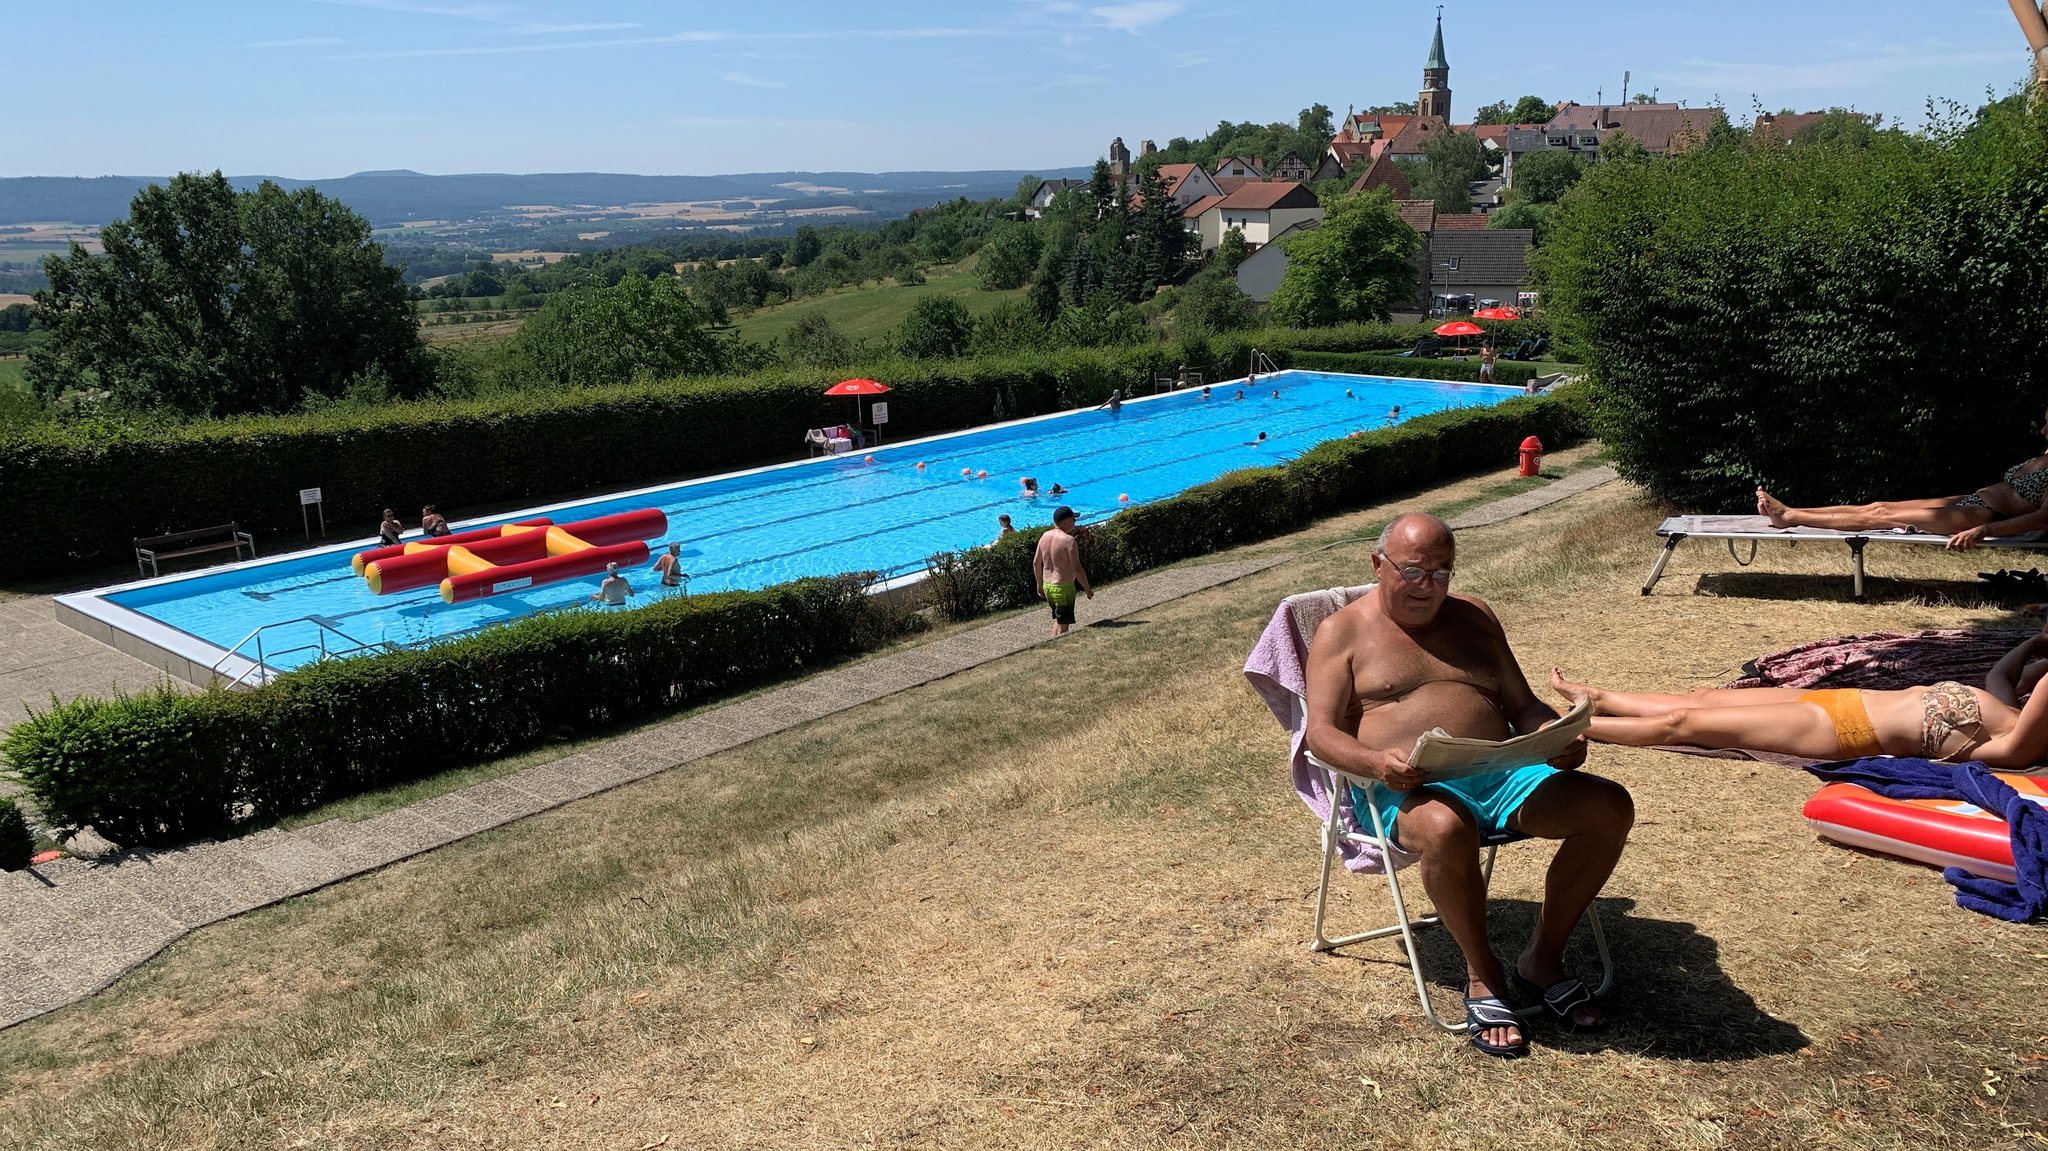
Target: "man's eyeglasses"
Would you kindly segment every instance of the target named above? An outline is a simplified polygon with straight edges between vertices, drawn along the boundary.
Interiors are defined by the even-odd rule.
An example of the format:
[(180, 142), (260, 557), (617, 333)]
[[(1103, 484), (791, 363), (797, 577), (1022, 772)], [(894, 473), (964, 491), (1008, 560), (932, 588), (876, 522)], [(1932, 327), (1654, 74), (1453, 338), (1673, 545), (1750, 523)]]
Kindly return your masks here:
[(1447, 586), (1452, 577), (1453, 569), (1449, 568), (1430, 570), (1417, 565), (1393, 565), (1391, 561), (1386, 561), (1404, 581), (1413, 584), (1420, 584), (1430, 580), (1441, 586)]

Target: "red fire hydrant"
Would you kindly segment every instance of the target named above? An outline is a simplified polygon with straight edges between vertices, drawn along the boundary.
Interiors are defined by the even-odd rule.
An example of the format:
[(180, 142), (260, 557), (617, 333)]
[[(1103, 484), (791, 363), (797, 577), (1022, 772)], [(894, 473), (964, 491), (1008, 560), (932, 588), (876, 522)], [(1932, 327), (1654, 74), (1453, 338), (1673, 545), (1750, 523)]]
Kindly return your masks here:
[(1520, 463), (1518, 473), (1518, 477), (1534, 477), (1539, 475), (1543, 448), (1539, 439), (1532, 435), (1522, 441), (1519, 449)]

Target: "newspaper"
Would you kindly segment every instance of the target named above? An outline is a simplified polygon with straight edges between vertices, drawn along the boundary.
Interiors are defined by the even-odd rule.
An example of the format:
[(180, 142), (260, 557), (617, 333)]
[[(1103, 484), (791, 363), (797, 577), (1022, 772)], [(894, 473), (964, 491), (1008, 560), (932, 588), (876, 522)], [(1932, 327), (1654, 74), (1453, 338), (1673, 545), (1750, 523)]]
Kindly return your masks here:
[(1593, 712), (1590, 701), (1581, 697), (1565, 715), (1535, 731), (1502, 741), (1450, 736), (1438, 727), (1419, 736), (1409, 758), (1411, 765), (1437, 781), (1499, 772), (1548, 761), (1558, 756), (1588, 729)]

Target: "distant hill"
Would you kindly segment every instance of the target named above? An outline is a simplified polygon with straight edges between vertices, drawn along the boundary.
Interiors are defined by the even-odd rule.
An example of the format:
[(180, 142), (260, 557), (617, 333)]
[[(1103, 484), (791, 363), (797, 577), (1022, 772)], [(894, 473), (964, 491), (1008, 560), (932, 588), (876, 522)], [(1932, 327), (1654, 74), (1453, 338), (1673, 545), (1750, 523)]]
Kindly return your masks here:
[[(256, 176), (230, 177), (235, 186), (253, 188), (267, 178), (288, 190), (312, 186), (363, 214), (373, 225), (392, 226), (411, 220), (464, 220), (486, 218), (526, 205), (617, 207), (630, 204), (749, 199), (860, 201), (888, 214), (942, 199), (1008, 196), (1025, 172), (1018, 170), (954, 172), (785, 172), (711, 176), (654, 176), (602, 173), (428, 175), (406, 170), (388, 170), (317, 180)], [(0, 177), (0, 225), (56, 221), (98, 226), (126, 216), (133, 197), (144, 185), (166, 182), (167, 177)], [(1086, 176), (1086, 168), (1069, 168), (1036, 173), (1048, 178)]]

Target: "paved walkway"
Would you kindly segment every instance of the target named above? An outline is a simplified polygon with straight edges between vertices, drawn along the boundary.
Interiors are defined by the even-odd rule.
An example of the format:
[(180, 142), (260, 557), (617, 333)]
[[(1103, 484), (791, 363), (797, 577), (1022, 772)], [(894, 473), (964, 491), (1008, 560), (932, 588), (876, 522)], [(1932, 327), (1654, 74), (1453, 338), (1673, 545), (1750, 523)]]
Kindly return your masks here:
[[(115, 852), (96, 858), (71, 858), (0, 876), (0, 1029), (40, 1015), (98, 991), (193, 929), (366, 872), (503, 824), (1047, 642), (1047, 624), (1037, 612), (1024, 614), (829, 671), (750, 698), (598, 744), (557, 760), (355, 822), (333, 820), (288, 831), (268, 830), (225, 842), (203, 841), (168, 850)], [(1285, 552), (1228, 562), (1187, 566), (1134, 577), (1104, 589), (1085, 611), (1092, 621), (1124, 616), (1291, 561), (1296, 553)], [(1459, 529), (1498, 522), (1615, 479), (1612, 469), (1599, 467), (1452, 518)]]

